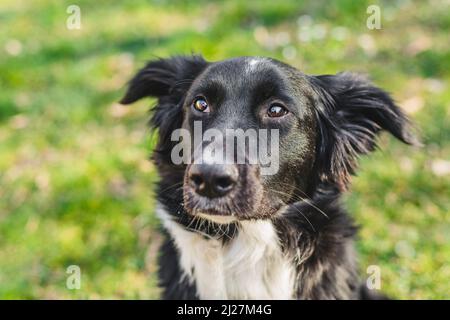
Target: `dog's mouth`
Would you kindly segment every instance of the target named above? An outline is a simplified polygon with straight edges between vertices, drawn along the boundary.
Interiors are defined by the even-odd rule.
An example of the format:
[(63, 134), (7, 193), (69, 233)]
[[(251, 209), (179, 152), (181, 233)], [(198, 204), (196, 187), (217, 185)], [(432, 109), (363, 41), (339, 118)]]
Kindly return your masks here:
[(270, 217), (282, 207), (282, 202), (267, 195), (261, 182), (257, 168), (250, 165), (233, 165), (229, 168), (222, 164), (221, 167), (209, 167), (205, 165), (189, 165), (186, 170), (183, 189), (184, 203), (185, 210), (191, 215), (210, 220), (217, 223), (231, 223), (239, 220), (258, 219), (265, 219)]

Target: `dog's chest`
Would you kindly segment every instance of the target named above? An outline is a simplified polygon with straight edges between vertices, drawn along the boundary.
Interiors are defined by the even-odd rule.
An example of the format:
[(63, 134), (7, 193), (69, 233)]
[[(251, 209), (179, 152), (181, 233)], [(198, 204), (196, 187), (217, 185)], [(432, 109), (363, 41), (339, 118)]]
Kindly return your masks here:
[(188, 231), (170, 219), (167, 215), (163, 218), (164, 224), (174, 239), (180, 255), (180, 264), (185, 274), (191, 281), (195, 282), (200, 299), (293, 299), (294, 283), (294, 269), (289, 259), (281, 252), (276, 234), (273, 225), (268, 221), (243, 222), (237, 236), (224, 246), (220, 241), (205, 238), (197, 233)]

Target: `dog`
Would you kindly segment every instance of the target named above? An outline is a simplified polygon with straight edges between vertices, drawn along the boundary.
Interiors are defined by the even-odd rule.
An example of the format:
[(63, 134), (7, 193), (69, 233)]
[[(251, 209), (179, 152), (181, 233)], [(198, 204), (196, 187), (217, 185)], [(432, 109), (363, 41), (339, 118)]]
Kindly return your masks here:
[[(348, 189), (351, 177), (357, 168), (357, 158), (374, 150), (378, 134), (384, 130), (406, 144), (417, 144), (410, 121), (386, 92), (376, 87), (364, 77), (351, 73), (311, 76), (275, 59), (259, 57), (239, 57), (217, 62), (208, 62), (198, 55), (165, 58), (151, 61), (130, 80), (121, 104), (130, 104), (144, 97), (158, 98), (149, 124), (159, 132), (153, 156), (160, 178), (157, 190), (157, 215), (161, 218), (166, 238), (159, 255), (159, 281), (164, 299), (375, 299), (383, 297), (367, 289), (359, 278), (354, 243), (357, 227), (340, 202), (341, 195)], [(181, 128), (192, 134), (196, 121), (205, 129), (214, 129), (220, 132), (230, 129), (250, 130), (275, 129), (279, 132), (278, 168), (275, 174), (261, 175), (262, 165), (257, 163), (226, 163), (208, 162), (174, 163), (172, 150), (177, 145), (172, 133)]]

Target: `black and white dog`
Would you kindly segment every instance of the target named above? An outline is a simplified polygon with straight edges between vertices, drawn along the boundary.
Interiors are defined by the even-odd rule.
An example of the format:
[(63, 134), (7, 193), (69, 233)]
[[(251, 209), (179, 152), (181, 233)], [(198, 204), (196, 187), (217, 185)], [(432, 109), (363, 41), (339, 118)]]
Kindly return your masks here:
[[(372, 297), (359, 280), (354, 245), (355, 225), (340, 203), (341, 194), (347, 189), (350, 177), (355, 171), (358, 156), (372, 151), (376, 146), (376, 136), (384, 129), (408, 145), (415, 143), (408, 120), (386, 92), (374, 86), (362, 77), (348, 73), (333, 75), (309, 76), (288, 65), (270, 58), (242, 57), (211, 63), (198, 56), (179, 56), (150, 62), (130, 81), (128, 90), (121, 102), (126, 105), (148, 96), (157, 98), (158, 102), (153, 111), (151, 126), (159, 130), (159, 138), (154, 157), (160, 176), (157, 212), (168, 234), (159, 259), (159, 277), (165, 299), (362, 299)], [(259, 164), (174, 163), (171, 152), (176, 143), (171, 137), (174, 130), (183, 128), (192, 133), (195, 121), (199, 121), (204, 129), (216, 129), (223, 133), (226, 129), (277, 129), (279, 133), (279, 167), (275, 175), (262, 175)]]

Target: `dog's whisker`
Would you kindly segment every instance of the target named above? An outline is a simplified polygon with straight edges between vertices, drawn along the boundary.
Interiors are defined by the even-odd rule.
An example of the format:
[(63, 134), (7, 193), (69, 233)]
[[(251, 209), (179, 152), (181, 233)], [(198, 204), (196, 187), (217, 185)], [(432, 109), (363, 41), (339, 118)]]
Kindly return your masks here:
[[(318, 211), (327, 218), (329, 219), (329, 217), (323, 210), (318, 207), (312, 202), (313, 200), (309, 197), (301, 190), (300, 190), (297, 188), (295, 188), (295, 191), (298, 191), (304, 194), (307, 197), (303, 197), (297, 194), (289, 194), (285, 192), (277, 190), (271, 189), (269, 190), (271, 191), (285, 196), (294, 198), (294, 200), (302, 201), (309, 205)], [(284, 185), (288, 186), (290, 185), (286, 184)]]
[[(286, 205), (288, 209), (289, 208), (293, 208), (298, 212), (305, 218), (312, 228), (314, 232), (316, 231), (313, 225), (309, 219), (308, 219), (304, 213), (299, 210), (301, 209), (299, 209), (294, 205), (296, 204), (292, 204), (290, 205)], [(273, 190), (271, 191), (277, 192), (279, 191)], [(326, 216), (327, 218), (329, 217), (327, 216)]]
[(316, 231), (313, 225), (310, 220), (306, 217), (306, 215), (302, 212), (294, 205), (295, 206), (291, 206), (304, 217), (313, 230), (315, 233)]
[(165, 192), (167, 191), (171, 189), (172, 188), (177, 187), (179, 187), (174, 190), (176, 190), (180, 188), (181, 189), (183, 185), (183, 182), (179, 182), (174, 184), (173, 184), (161, 190), (158, 191), (161, 193)]

